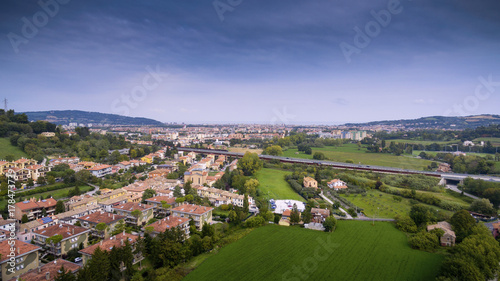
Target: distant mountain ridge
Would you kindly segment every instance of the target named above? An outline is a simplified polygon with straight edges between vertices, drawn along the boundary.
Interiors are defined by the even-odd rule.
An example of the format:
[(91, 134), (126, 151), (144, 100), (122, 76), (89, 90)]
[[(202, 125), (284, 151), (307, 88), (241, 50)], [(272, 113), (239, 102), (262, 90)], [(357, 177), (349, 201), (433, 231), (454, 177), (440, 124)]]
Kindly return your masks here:
[(450, 129), (458, 129), (475, 128), (481, 126), (487, 126), (493, 124), (500, 124), (500, 115), (484, 114), (483, 115), (461, 116), (448, 117), (446, 116), (437, 116), (423, 117), (416, 119), (389, 120), (368, 122), (364, 123), (346, 123), (345, 126), (375, 126), (380, 125), (393, 126), (400, 125), (406, 128), (412, 128), (416, 129), (421, 128)]
[(132, 117), (113, 114), (75, 110), (56, 110), (52, 111), (21, 112), (27, 115), (29, 120), (32, 121), (44, 120), (59, 125), (68, 125), (71, 123), (83, 124), (86, 126), (91, 123), (93, 126), (100, 125), (146, 125), (159, 126), (164, 125), (162, 122), (152, 119), (140, 117)]

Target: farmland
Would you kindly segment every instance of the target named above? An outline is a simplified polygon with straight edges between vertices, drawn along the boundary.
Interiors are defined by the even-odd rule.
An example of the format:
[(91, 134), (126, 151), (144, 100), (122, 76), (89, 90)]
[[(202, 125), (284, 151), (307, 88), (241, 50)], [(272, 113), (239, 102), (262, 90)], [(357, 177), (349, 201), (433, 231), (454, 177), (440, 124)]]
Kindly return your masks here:
[(15, 146), (11, 145), (9, 138), (0, 138), (0, 159), (5, 159), (7, 155), (12, 155), (16, 159), (18, 159), (22, 157), (27, 157), (27, 154), (19, 148)]
[[(358, 150), (358, 146), (355, 144), (345, 144), (340, 147), (327, 146), (320, 148), (312, 147), (312, 152), (322, 152), (328, 160), (340, 162), (346, 162), (346, 160), (353, 160), (354, 163), (359, 163), (367, 165), (375, 165), (391, 167), (396, 167), (406, 169), (422, 170), (429, 165), (431, 161), (422, 159), (412, 158), (407, 155), (399, 156), (382, 153), (366, 153), (366, 148), (362, 147)], [(296, 149), (289, 149), (284, 152), (284, 157), (290, 157), (312, 159), (312, 155), (305, 154), (301, 152), (297, 154), (298, 150)]]
[(392, 139), (390, 140), (386, 140), (386, 146), (389, 146), (391, 142), (399, 143), (418, 144), (425, 145), (429, 145), (435, 143), (442, 145), (445, 144), (455, 144), (460, 142), (460, 140), (444, 141), (429, 141), (417, 140), (397, 139)]
[[(410, 200), (406, 198), (400, 197), (402, 201), (396, 201), (392, 195), (375, 190), (368, 190), (365, 197), (359, 194), (341, 195), (355, 205), (364, 209), (364, 213), (369, 217), (386, 218), (393, 218), (398, 215), (408, 214), (411, 208)], [(439, 193), (424, 192), (426, 193), (430, 193), (443, 200), (447, 200), (459, 203), (465, 207), (470, 205), (459, 199)], [(452, 215), (452, 212), (430, 205), (426, 205), (441, 212), (447, 214)]]
[(406, 236), (395, 228), (391, 223), (378, 222), (372, 227), (371, 222), (361, 221), (339, 221), (336, 231), (332, 233), (319, 232), (295, 227), (282, 227), (273, 225), (259, 228), (253, 231), (244, 238), (220, 250), (218, 254), (210, 257), (184, 279), (188, 281), (193, 280), (433, 280), (437, 274), (442, 260), (442, 256), (435, 254), (413, 250), (409, 247)]
[(261, 154), (263, 150), (261, 149), (254, 149), (239, 147), (231, 147), (227, 149), (229, 150), (227, 151), (238, 153), (245, 153), (247, 152)]
[(288, 183), (284, 180), (284, 176), (291, 173), (291, 172), (273, 169), (264, 168), (255, 174), (256, 179), (259, 181), (259, 188), (266, 199), (267, 199), (269, 193), (269, 198), (278, 199), (291, 199), (295, 200), (304, 201), (304, 199), (291, 188)]
[(490, 141), (493, 146), (500, 146), (500, 138), (488, 137), (485, 137), (481, 138), (477, 138), (472, 141), (477, 142), (484, 141), (486, 143), (488, 141)]

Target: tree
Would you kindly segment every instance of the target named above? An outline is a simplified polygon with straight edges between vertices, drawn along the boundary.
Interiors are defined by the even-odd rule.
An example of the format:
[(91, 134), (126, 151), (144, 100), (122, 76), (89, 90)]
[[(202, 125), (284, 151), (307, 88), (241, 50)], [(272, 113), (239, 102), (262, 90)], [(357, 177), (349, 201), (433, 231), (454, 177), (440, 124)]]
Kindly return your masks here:
[(415, 204), (417, 205), (413, 205), (411, 209), (409, 214), (410, 218), (414, 221), (417, 226), (420, 226), (432, 220), (433, 219), (433, 215), (429, 207), (426, 206), (421, 204)]
[(79, 171), (74, 174), (75, 178), (75, 181), (78, 183), (85, 183), (90, 182), (93, 176), (92, 175), (89, 170), (82, 170), (80, 171)]
[(192, 181), (188, 181), (184, 183), (183, 190), (184, 188), (184, 193), (185, 195), (189, 194), (190, 191), (192, 187)]
[(62, 213), (66, 211), (65, 206), (63, 201), (59, 200), (60, 201), (57, 201), (55, 210), (55, 214), (57, 214)]
[[(108, 280), (111, 267), (108, 252), (100, 249), (98, 246), (92, 255), (92, 258), (88, 262), (86, 266), (85, 266), (89, 272), (88, 271), (88, 275), (91, 279), (89, 280)], [(77, 279), (80, 280), (80, 278)]]
[(155, 196), (156, 195), (156, 191), (150, 188), (147, 189), (143, 192), (142, 201), (144, 201)]
[(175, 196), (173, 197), (179, 198), (177, 197), (181, 197), (183, 196), (182, 193), (181, 188), (180, 186), (176, 186), (174, 189), (173, 195)]
[(46, 184), (46, 180), (45, 177), (40, 176), (39, 178), (38, 176), (36, 183), (40, 185), (42, 185)]
[(259, 185), (259, 181), (256, 179), (251, 178), (246, 181), (244, 185), (245, 188), (247, 193), (249, 194), (253, 197), (255, 197), (257, 188)]
[(473, 201), (471, 204), (469, 209), (474, 212), (475, 212), (487, 215), (492, 215), (492, 216), (496, 214), (496, 210), (495, 209), (488, 199), (484, 198), (482, 199), (478, 199)]
[(400, 230), (404, 232), (411, 233), (413, 233), (417, 232), (417, 227), (415, 223), (409, 216), (403, 215), (397, 215), (395, 218), (396, 227)]
[(47, 214), (45, 207), (43, 207), (41, 213), (42, 217), (45, 217)]
[(439, 239), (437, 235), (433, 233), (423, 231), (416, 234), (409, 238), (408, 242), (413, 249), (417, 249), (427, 251), (431, 251), (435, 249), (439, 244)]
[(319, 160), (323, 160), (327, 158), (325, 156), (324, 153), (320, 152), (314, 152), (313, 157), (313, 159)]
[(450, 222), (456, 234), (456, 238), (457, 242), (459, 242), (466, 238), (467, 236), (471, 234), (472, 228), (476, 223), (475, 219), (465, 210), (461, 210), (459, 211), (458, 211), (451, 217)]
[(297, 206), (295, 203), (292, 208), (292, 210), (290, 216), (290, 223), (295, 224), (300, 222), (300, 213), (297, 208)]
[(248, 197), (246, 193), (244, 196), (243, 208), (243, 212), (248, 213), (249, 211), (249, 206)]
[(98, 223), (95, 227), (95, 228), (99, 233), (100, 235), (104, 235), (104, 231), (108, 228), (106, 224), (107, 223), (102, 222), (100, 223)]
[(282, 156), (283, 154), (282, 148), (278, 145), (273, 145), (268, 147), (264, 150), (265, 154), (275, 156)]
[(337, 220), (332, 216), (328, 216), (323, 223), (323, 227), (325, 228), (325, 232), (331, 232), (335, 229), (337, 222)]
[(56, 180), (55, 182), (55, 177), (53, 176), (47, 176), (47, 182), (50, 184), (55, 184)]
[(65, 266), (61, 266), (54, 279), (54, 281), (75, 281), (76, 279), (75, 275), (69, 270), (66, 271), (64, 267)]
[(303, 213), (302, 211), (302, 219), (304, 223), (305, 224), (306, 224), (310, 223), (312, 219), (312, 215), (309, 209), (306, 209), (306, 211), (305, 209)]
[(23, 224), (28, 222), (29, 221), (27, 215), (25, 214), (24, 213), (21, 220), (21, 224), (22, 222)]
[(142, 212), (140, 210), (136, 209), (137, 210), (133, 210), (131, 213), (132, 216), (136, 218), (137, 224), (140, 222), (138, 222), (139, 220), (142, 216)]
[(254, 153), (246, 152), (242, 158), (238, 161), (238, 168), (241, 169), (246, 176), (250, 176), (252, 175), (263, 167), (263, 164), (256, 153)]
[(32, 187), (34, 186), (34, 182), (33, 179), (29, 178), (27, 182), (27, 186)]

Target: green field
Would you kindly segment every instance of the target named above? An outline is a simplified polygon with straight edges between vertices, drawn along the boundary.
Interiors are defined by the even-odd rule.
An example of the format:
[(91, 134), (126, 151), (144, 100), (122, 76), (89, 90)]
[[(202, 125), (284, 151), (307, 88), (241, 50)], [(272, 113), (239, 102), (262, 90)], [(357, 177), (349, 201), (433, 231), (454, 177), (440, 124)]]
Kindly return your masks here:
[[(359, 151), (357, 144), (344, 144), (343, 146), (339, 147), (326, 146), (321, 148), (314, 147), (312, 148), (313, 154), (318, 151), (323, 153), (328, 160), (339, 162), (344, 162), (347, 160), (352, 160), (356, 164), (375, 165), (407, 169), (422, 170), (432, 162), (428, 160), (412, 158), (407, 155), (403, 156), (399, 156), (383, 153), (366, 153), (366, 148), (362, 147)], [(297, 149), (289, 149), (284, 152), (284, 157), (290, 157), (312, 159), (312, 154), (308, 155), (301, 152), (299, 154)]]
[(414, 250), (409, 247), (406, 235), (396, 229), (391, 222), (376, 222), (374, 227), (367, 221), (339, 221), (336, 231), (332, 233), (321, 232), (294, 227), (285, 227), (273, 225), (262, 227), (253, 231), (244, 238), (221, 249), (218, 254), (210, 257), (183, 279), (187, 281), (194, 280), (349, 280), (433, 280), (438, 273), (443, 257), (440, 255)]
[[(436, 156), (438, 152), (439, 153), (443, 153), (444, 152), (432, 151), (428, 151), (414, 150), (413, 153), (414, 156), (418, 156), (421, 152), (424, 152), (429, 155)], [(464, 151), (465, 152), (467, 156), (475, 156), (484, 157), (488, 156), (488, 155), (492, 157), (494, 156), (493, 154), (481, 153), (470, 152)], [(450, 152), (451, 149), (448, 149), (447, 152)]]
[[(393, 218), (397, 215), (403, 215), (408, 214), (411, 208), (410, 199), (401, 197), (403, 199), (399, 202), (393, 199), (393, 195), (381, 192), (377, 190), (368, 190), (366, 196), (362, 196), (361, 194), (340, 195), (348, 200), (355, 205), (364, 209), (364, 213), (370, 218), (374, 216), (378, 218)], [(467, 207), (470, 205), (457, 198), (450, 196), (446, 196), (445, 193), (431, 193), (439, 198), (459, 203)], [(436, 209), (443, 213), (452, 215), (452, 212), (440, 208), (432, 205), (422, 204), (431, 208)]]
[(277, 199), (291, 199), (295, 200), (304, 201), (304, 199), (292, 189), (288, 183), (284, 180), (284, 176), (291, 173), (291, 172), (273, 169), (263, 168), (255, 174), (255, 178), (259, 181), (259, 188), (266, 199), (270, 198)]
[(500, 146), (500, 138), (489, 137), (486, 137), (482, 138), (477, 138), (472, 141), (477, 142), (484, 141), (486, 143), (488, 141), (490, 141), (491, 142), (493, 146)]
[(11, 145), (9, 138), (0, 138), (0, 159), (5, 159), (5, 156), (9, 155), (13, 155), (15, 159), (18, 159), (23, 157), (27, 157), (27, 154), (19, 148)]
[(414, 140), (399, 139), (396, 139), (392, 140), (386, 140), (386, 147), (390, 145), (391, 142), (400, 143), (416, 144), (429, 145), (434, 143), (441, 144), (455, 144), (459, 142), (460, 142), (460, 140), (444, 141), (432, 141)]

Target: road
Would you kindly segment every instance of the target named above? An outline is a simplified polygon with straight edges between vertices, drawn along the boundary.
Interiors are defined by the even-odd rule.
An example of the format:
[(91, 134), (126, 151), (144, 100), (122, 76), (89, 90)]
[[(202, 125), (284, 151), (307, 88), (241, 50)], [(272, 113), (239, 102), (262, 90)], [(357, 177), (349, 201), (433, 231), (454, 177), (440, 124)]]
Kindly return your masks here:
[[(462, 193), (462, 191), (457, 188), (457, 186), (453, 185), (446, 185), (446, 188), (449, 189), (458, 193)], [(463, 192), (463, 193), (464, 195), (474, 199), (481, 199), (473, 195)]]
[[(339, 169), (344, 169), (368, 171), (384, 173), (405, 174), (420, 174), (454, 180), (462, 180), (468, 177), (489, 181), (500, 182), (500, 177), (485, 175), (461, 174), (437, 172), (414, 170), (405, 169), (390, 167), (370, 165), (352, 164), (348, 163), (320, 160), (284, 157), (267, 155), (259, 155), (259, 158), (265, 160), (278, 160), (285, 163), (291, 163), (326, 166)], [(244, 153), (231, 152), (223, 150), (199, 149), (184, 147), (178, 147), (178, 151), (186, 151), (198, 153), (227, 155), (237, 157), (242, 157)]]
[(94, 187), (94, 190), (90, 191), (85, 194), (87, 194), (91, 196), (93, 196), (95, 193), (96, 192), (99, 190), (99, 186), (94, 185), (89, 183), (86, 184), (92, 187)]
[[(343, 209), (344, 208), (339, 207), (339, 210), (345, 214), (346, 214), (346, 218), (348, 219), (352, 219), (354, 218)], [(323, 199), (332, 205), (334, 204), (333, 201), (332, 201), (328, 198), (321, 192), (320, 195)]]

